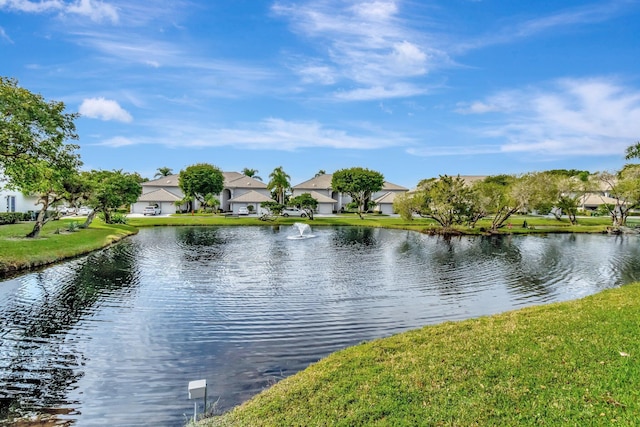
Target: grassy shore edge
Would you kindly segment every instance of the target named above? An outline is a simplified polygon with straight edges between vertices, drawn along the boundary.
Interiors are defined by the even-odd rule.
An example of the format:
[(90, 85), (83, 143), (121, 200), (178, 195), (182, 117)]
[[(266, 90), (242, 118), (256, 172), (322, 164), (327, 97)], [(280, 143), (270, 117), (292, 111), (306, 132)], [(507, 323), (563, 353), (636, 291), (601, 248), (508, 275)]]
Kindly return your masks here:
[[(318, 217), (313, 220), (296, 218), (287, 218), (279, 217), (269, 221), (263, 221), (256, 217), (240, 217), (217, 215), (193, 215), (186, 214), (160, 217), (128, 218), (128, 225), (108, 225), (95, 221), (89, 229), (76, 232), (70, 237), (64, 231), (56, 236), (55, 230), (63, 229), (77, 220), (71, 219), (51, 222), (45, 225), (40, 238), (31, 240), (22, 238), (30, 231), (31, 224), (3, 225), (0, 229), (0, 277), (5, 277), (27, 270), (44, 266), (79, 256), (101, 249), (137, 232), (139, 228), (161, 226), (262, 226), (285, 227), (301, 221), (309, 224), (314, 227), (331, 226), (350, 226), (401, 229), (436, 235), (440, 229), (432, 220), (421, 218), (409, 221), (383, 215), (366, 215), (364, 220), (353, 214), (347, 214), (328, 217)], [(513, 227), (500, 230), (499, 234), (597, 233), (605, 233), (610, 221), (606, 218), (582, 218), (580, 225), (572, 226), (566, 220), (562, 221), (541, 217), (513, 216)], [(491, 222), (485, 219), (478, 222), (475, 228), (457, 227), (451, 231), (463, 235), (483, 235)], [(524, 227), (525, 220), (528, 226)]]
[(6, 277), (26, 271), (84, 255), (107, 247), (127, 237), (138, 233), (138, 228), (120, 224), (106, 224), (95, 221), (88, 229), (76, 229), (72, 232), (67, 230), (75, 228), (70, 220), (47, 223), (38, 238), (28, 239), (24, 237), (33, 225), (29, 223), (10, 225), (5, 225), (0, 228), (0, 278)]
[(199, 427), (240, 426), (309, 426), (420, 425), (449, 426), (516, 425), (637, 425), (640, 408), (640, 393), (636, 386), (640, 373), (640, 344), (637, 338), (640, 315), (640, 283), (635, 283), (577, 300), (527, 308), (491, 316), (430, 326), (362, 344), (339, 351), (298, 373), (281, 381), (228, 413), (198, 422)]

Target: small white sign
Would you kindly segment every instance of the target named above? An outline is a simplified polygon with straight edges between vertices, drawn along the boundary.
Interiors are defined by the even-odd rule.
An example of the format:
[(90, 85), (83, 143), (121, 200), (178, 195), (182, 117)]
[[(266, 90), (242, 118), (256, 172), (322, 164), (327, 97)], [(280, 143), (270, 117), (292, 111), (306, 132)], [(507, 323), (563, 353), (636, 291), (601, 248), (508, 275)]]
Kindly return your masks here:
[(188, 385), (189, 399), (194, 399), (201, 398), (205, 397), (206, 391), (206, 379), (201, 379), (203, 380), (190, 381)]

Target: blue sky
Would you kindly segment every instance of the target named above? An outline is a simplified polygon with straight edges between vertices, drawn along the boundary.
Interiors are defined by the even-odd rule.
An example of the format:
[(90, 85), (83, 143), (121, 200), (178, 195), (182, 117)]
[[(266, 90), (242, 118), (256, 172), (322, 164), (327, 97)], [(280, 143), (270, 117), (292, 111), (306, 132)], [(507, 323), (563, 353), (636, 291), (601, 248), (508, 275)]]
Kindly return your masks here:
[(207, 161), (226, 171), (240, 171), (245, 167), (256, 169), (266, 182), (272, 169), (282, 165), (294, 184), (307, 180), (321, 169), (329, 172), (356, 165), (380, 171), (388, 181), (413, 188), (420, 179), (445, 174), (479, 175), (556, 169), (618, 170), (624, 163), (624, 149), (640, 139), (640, 0), (582, 1), (443, 0), (303, 1), (219, 0), (213, 1), (125, 0), (0, 0), (0, 75), (17, 78), (21, 86), (66, 104), (69, 112), (81, 112), (77, 123), (84, 169), (125, 169), (152, 178), (158, 167), (167, 166), (176, 172), (191, 164)]

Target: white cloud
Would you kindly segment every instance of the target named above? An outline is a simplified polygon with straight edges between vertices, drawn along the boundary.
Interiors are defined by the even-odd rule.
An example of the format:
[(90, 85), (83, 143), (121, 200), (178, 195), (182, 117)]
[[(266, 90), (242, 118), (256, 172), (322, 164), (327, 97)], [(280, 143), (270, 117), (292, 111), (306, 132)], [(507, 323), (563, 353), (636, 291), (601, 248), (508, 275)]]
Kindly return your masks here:
[(147, 124), (158, 135), (133, 139), (118, 137), (101, 142), (100, 145), (118, 147), (136, 144), (159, 144), (171, 147), (186, 147), (197, 148), (230, 146), (235, 148), (291, 151), (307, 148), (322, 148), (368, 150), (396, 146), (412, 145), (413, 141), (401, 135), (391, 133), (378, 129), (372, 129), (370, 125), (360, 124), (349, 131), (341, 129), (329, 128), (315, 121), (290, 121), (278, 118), (268, 118), (259, 122), (239, 124), (235, 127), (212, 128), (208, 126), (192, 125), (187, 123), (164, 120)]
[[(390, 0), (345, 2), (329, 0), (303, 3), (276, 3), (272, 9), (275, 13), (288, 19), (294, 31), (318, 44), (318, 56), (307, 62), (315, 64), (315, 69), (325, 71), (323, 80), (311, 80), (307, 68), (292, 67), (302, 75), (303, 83), (339, 84), (348, 81), (350, 96), (343, 96), (343, 91), (335, 91), (338, 100), (378, 99), (401, 96), (408, 97), (424, 93), (419, 86), (411, 83), (411, 79), (424, 77), (433, 69), (451, 62), (446, 53), (427, 43), (424, 35), (412, 29), (409, 23), (400, 18), (399, 2)], [(398, 91), (397, 87), (402, 87), (404, 91)]]
[(27, 0), (0, 0), (0, 8), (22, 12), (35, 13), (41, 13), (51, 11), (57, 11), (64, 8), (64, 2), (57, 0), (47, 0), (35, 2)]
[(60, 0), (46, 0), (37, 2), (28, 0), (0, 0), (0, 9), (4, 9), (22, 12), (33, 13), (57, 12), (63, 14), (74, 14), (88, 17), (95, 22), (101, 22), (107, 20), (117, 24), (119, 18), (117, 10), (114, 6), (98, 0), (76, 0), (71, 2), (67, 2)]
[(66, 7), (66, 12), (88, 17), (95, 22), (110, 21), (113, 23), (117, 23), (119, 19), (118, 13), (115, 7), (103, 2), (95, 0), (79, 0), (74, 3)]
[(99, 144), (97, 145), (101, 145), (116, 148), (127, 146), (136, 145), (136, 141), (133, 140), (129, 138), (118, 136), (106, 140)]
[(110, 100), (101, 97), (99, 98), (94, 98), (84, 99), (79, 109), (79, 113), (84, 116), (91, 118), (96, 118), (107, 121), (114, 120), (127, 123), (132, 121), (132, 116), (117, 103), (116, 101)]
[(463, 156), (476, 155), (495, 154), (503, 152), (503, 150), (500, 145), (471, 145), (467, 146), (429, 146), (417, 148), (408, 148), (406, 152), (412, 155), (424, 157), (451, 156)]
[(587, 155), (609, 155), (622, 154), (627, 146), (637, 139), (640, 134), (640, 90), (623, 86), (612, 79), (594, 78), (592, 79), (565, 79), (554, 82), (550, 87), (532, 88), (501, 93), (484, 101), (473, 101), (463, 112), (480, 114), (488, 112), (499, 113), (493, 125), (484, 127), (478, 131), (486, 137), (502, 139), (506, 142), (501, 145), (501, 152), (526, 152), (554, 156)]
[(361, 2), (355, 5), (351, 8), (357, 16), (363, 17), (375, 21), (385, 21), (399, 12), (397, 5), (394, 1), (374, 1), (372, 2)]
[(464, 102), (458, 103), (455, 111), (462, 114), (482, 114), (492, 112), (502, 112), (504, 113), (516, 110), (521, 107), (519, 99), (520, 93), (504, 91), (500, 93), (493, 95), (482, 101), (474, 101), (470, 103)]
[(10, 38), (6, 32), (3, 27), (0, 27), (0, 40), (4, 40), (11, 44), (14, 44), (13, 40)]
[(483, 36), (477, 36), (467, 42), (459, 44), (456, 49), (459, 52), (480, 48), (496, 44), (502, 44), (518, 42), (522, 39), (553, 31), (559, 29), (564, 29), (606, 21), (625, 12), (626, 7), (635, 7), (634, 1), (619, 1), (596, 2), (571, 8), (566, 8), (558, 12), (508, 25), (498, 29), (490, 29), (490, 34)]
[(297, 73), (301, 76), (303, 83), (316, 83), (324, 85), (333, 85), (336, 81), (336, 70), (330, 66), (309, 64), (297, 68)]
[(339, 100), (356, 101), (362, 101), (384, 99), (411, 97), (420, 94), (425, 94), (429, 92), (429, 88), (423, 87), (419, 87), (409, 84), (401, 84), (403, 83), (386, 86), (377, 86), (351, 90), (335, 92), (334, 97)]
[(412, 43), (405, 41), (393, 44), (393, 50), (390, 56), (392, 66), (395, 68), (398, 75), (421, 75), (427, 72), (425, 65), (427, 61), (427, 55), (419, 47)]

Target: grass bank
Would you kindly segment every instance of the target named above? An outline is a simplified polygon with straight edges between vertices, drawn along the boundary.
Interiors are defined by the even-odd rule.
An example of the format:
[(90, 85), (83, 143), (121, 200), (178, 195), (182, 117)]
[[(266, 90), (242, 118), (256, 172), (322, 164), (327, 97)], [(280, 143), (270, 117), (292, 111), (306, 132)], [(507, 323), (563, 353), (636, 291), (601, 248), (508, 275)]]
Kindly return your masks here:
[[(242, 225), (260, 226), (271, 225), (291, 225), (296, 222), (305, 222), (312, 226), (355, 226), (393, 228), (412, 230), (428, 233), (435, 231), (441, 228), (431, 219), (417, 218), (412, 221), (406, 221), (400, 218), (373, 214), (361, 219), (356, 214), (348, 214), (323, 217), (317, 217), (313, 220), (306, 219), (278, 217), (271, 221), (263, 221), (254, 216), (244, 217), (235, 217), (219, 215), (193, 215), (185, 214), (166, 217), (138, 217), (129, 219), (129, 224), (138, 227), (165, 226), (187, 226), (204, 225), (219, 226)], [(513, 216), (511, 222), (511, 227), (502, 228), (499, 233), (512, 234), (575, 233), (603, 233), (611, 224), (610, 219), (604, 217), (580, 218), (578, 225), (572, 225), (565, 219), (559, 221), (553, 218), (525, 216)], [(478, 222), (475, 228), (470, 228), (465, 226), (455, 227), (457, 231), (463, 234), (477, 235), (482, 234), (491, 227), (491, 219), (486, 219)]]
[(78, 229), (70, 233), (69, 228), (73, 229), (72, 223), (79, 223), (78, 220), (62, 220), (46, 223), (38, 238), (30, 239), (24, 237), (33, 227), (33, 223), (25, 223), (0, 226), (0, 277), (16, 271), (42, 266), (87, 253), (107, 246), (127, 236), (137, 233), (137, 229), (127, 225), (107, 225), (95, 220), (88, 229)]
[(574, 426), (636, 426), (640, 418), (640, 391), (637, 386), (640, 375), (640, 341), (636, 338), (640, 325), (640, 284), (633, 284), (575, 301), (535, 307), (461, 322), (449, 322), (358, 345), (333, 354), (301, 372), (282, 381), (225, 415), (201, 421), (200, 427), (231, 426), (408, 426), (422, 425), (447, 426), (524, 425)]

